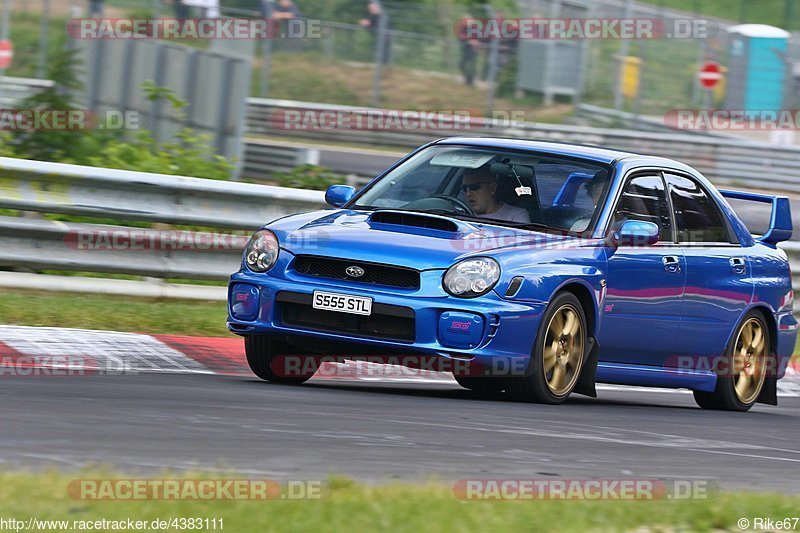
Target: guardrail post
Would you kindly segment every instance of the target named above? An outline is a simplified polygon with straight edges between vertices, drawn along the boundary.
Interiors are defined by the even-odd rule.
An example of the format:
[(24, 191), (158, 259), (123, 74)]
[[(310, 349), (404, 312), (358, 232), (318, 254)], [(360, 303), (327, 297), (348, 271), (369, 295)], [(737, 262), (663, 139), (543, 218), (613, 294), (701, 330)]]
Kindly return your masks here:
[(272, 51), (272, 38), (274, 37), (270, 32), (274, 31), (274, 27), (275, 21), (272, 20), (273, 8), (273, 4), (274, 0), (261, 0), (262, 2), (264, 16), (268, 21), (268, 34), (266, 39), (262, 40), (262, 74), (260, 82), (260, 87), (259, 94), (263, 97), (267, 97), (268, 93)]
[(47, 53), (49, 33), (49, 16), (50, 0), (43, 0), (43, 6), (40, 30), (40, 36), (39, 49), (36, 73), (37, 78), (41, 79), (44, 78), (45, 74), (47, 58)]
[(317, 149), (300, 149), (297, 154), (297, 165), (319, 165), (320, 157), (320, 151)]
[(372, 0), (380, 7), (380, 13), (378, 19), (378, 26), (375, 35), (376, 40), (375, 47), (375, 67), (373, 81), (373, 96), (372, 100), (373, 107), (380, 107), (383, 64), (386, 59), (388, 51), (386, 45), (388, 22), (388, 16), (382, 3), (377, 0)]
[[(0, 40), (4, 40), (8, 38), (9, 25), (10, 9), (10, 0), (3, 0), (3, 5), (2, 20), (0, 23)], [(0, 68), (0, 96), (2, 96), (2, 81), (5, 73), (5, 69)]]
[[(493, 38), (489, 44), (490, 47), (488, 59), (488, 81), (486, 105), (486, 116), (491, 117), (493, 113), (493, 108), (497, 85), (499, 54), (499, 48), (500, 42), (498, 38)], [(484, 7), (487, 17), (491, 19), (495, 17), (495, 11), (488, 3)]]

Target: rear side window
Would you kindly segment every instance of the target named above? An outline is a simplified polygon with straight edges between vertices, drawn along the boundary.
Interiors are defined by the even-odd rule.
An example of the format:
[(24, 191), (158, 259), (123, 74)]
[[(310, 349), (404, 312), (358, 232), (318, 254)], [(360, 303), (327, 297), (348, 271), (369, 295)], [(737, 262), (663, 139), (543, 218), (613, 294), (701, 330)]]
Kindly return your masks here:
[(655, 223), (660, 228), (659, 240), (667, 242), (673, 240), (673, 234), (669, 206), (663, 182), (660, 175), (643, 175), (632, 178), (628, 181), (624, 188), (618, 204), (614, 219), (614, 224), (620, 224), (626, 220), (635, 220)]
[(682, 176), (667, 174), (665, 175), (674, 209), (677, 229), (680, 242), (690, 243), (719, 242), (730, 242), (730, 237), (723, 216), (715, 202), (702, 187), (693, 180)]

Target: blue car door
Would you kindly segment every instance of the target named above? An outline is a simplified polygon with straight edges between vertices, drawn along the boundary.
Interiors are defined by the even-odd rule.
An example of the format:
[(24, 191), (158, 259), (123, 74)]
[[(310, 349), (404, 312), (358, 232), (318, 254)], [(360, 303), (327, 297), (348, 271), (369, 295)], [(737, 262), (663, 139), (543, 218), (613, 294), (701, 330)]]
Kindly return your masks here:
[(620, 246), (607, 248), (608, 265), (606, 292), (601, 309), (602, 317), (598, 337), (600, 361), (652, 366), (663, 366), (665, 360), (674, 353), (681, 315), (686, 270), (684, 256), (680, 246), (675, 243), (672, 216), (662, 175), (652, 171), (628, 178), (616, 205), (611, 223), (615, 228), (627, 220), (641, 220), (658, 224), (660, 231), (658, 244), (648, 246)]
[[(678, 238), (684, 253), (686, 264), (686, 290), (684, 295), (683, 314), (679, 335), (678, 354), (698, 357), (698, 368), (710, 369), (708, 363), (713, 360), (704, 356), (718, 356), (724, 351), (728, 338), (745, 309), (752, 300), (754, 287), (750, 272), (751, 266), (745, 250), (738, 242), (725, 217), (713, 198), (696, 180), (684, 175), (667, 173), (665, 177), (673, 206)], [(671, 366), (687, 367), (690, 359), (682, 362), (673, 360)]]

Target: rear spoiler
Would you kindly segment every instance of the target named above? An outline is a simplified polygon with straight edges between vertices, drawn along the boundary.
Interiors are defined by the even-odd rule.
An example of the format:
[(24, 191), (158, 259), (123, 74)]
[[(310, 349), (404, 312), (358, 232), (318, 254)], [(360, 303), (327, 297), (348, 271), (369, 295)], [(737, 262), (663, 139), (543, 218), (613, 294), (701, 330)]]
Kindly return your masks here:
[(790, 203), (788, 198), (783, 196), (773, 196), (748, 192), (725, 190), (719, 190), (723, 197), (748, 201), (752, 201), (772, 204), (772, 210), (770, 219), (769, 228), (763, 236), (757, 238), (757, 240), (767, 243), (776, 244), (790, 239), (793, 232)]

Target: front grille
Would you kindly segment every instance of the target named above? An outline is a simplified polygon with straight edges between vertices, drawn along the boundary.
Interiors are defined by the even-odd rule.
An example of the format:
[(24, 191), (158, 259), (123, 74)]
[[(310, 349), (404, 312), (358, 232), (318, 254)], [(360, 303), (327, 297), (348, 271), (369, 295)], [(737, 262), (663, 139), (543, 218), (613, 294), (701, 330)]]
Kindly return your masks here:
[(281, 321), (284, 325), (319, 331), (338, 333), (406, 342), (415, 342), (415, 315), (412, 309), (405, 307), (373, 303), (371, 315), (367, 316), (315, 309), (312, 306), (312, 295), (286, 292), (281, 292), (275, 297), (280, 310)]
[[(294, 270), (298, 273), (303, 275), (352, 281), (378, 285), (383, 285), (417, 290), (420, 286), (420, 272), (413, 269), (352, 260), (304, 255), (298, 255), (294, 262)], [(364, 272), (362, 276), (356, 277), (348, 275), (347, 269), (352, 266), (360, 267)]]

